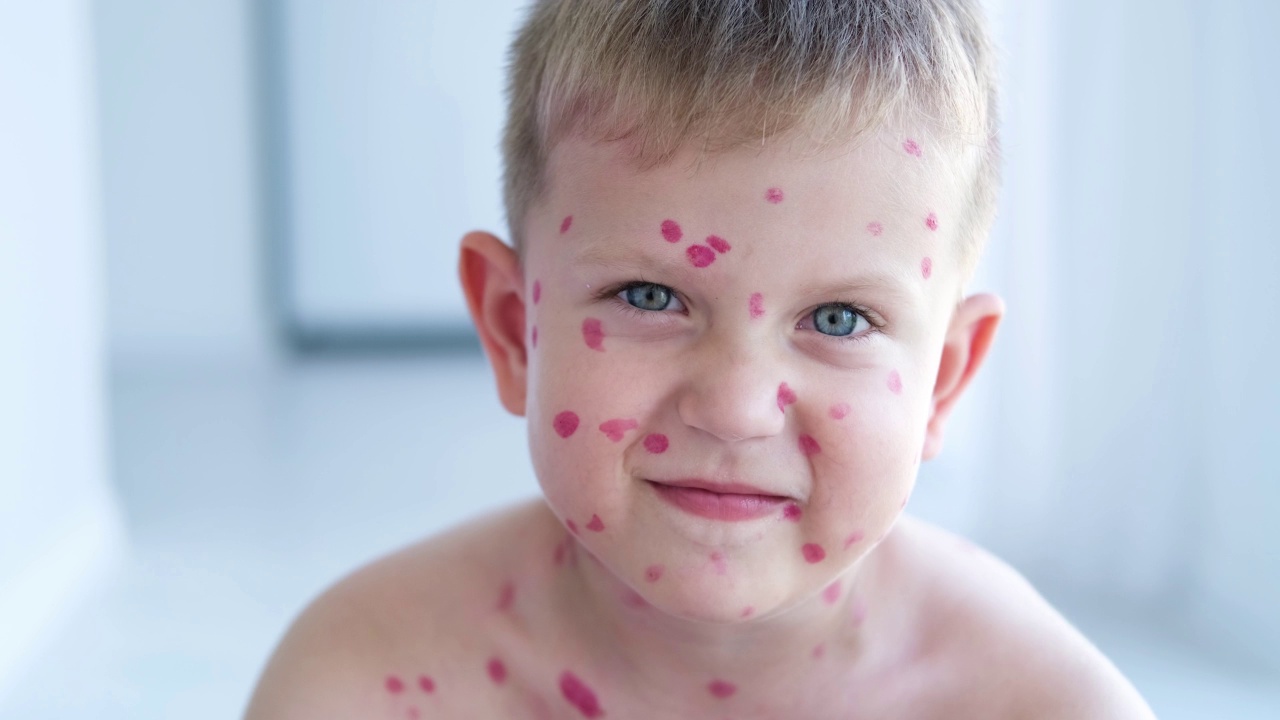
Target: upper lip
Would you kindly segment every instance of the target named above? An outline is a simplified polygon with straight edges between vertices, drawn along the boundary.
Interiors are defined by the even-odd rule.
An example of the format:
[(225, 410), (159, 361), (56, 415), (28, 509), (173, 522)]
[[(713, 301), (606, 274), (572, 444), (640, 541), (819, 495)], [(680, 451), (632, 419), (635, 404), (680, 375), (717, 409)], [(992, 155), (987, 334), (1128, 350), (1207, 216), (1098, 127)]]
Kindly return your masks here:
[(736, 481), (728, 482), (719, 482), (696, 478), (690, 479), (658, 480), (650, 480), (654, 483), (669, 486), (699, 489), (720, 494), (755, 495), (778, 497), (787, 497), (746, 483)]

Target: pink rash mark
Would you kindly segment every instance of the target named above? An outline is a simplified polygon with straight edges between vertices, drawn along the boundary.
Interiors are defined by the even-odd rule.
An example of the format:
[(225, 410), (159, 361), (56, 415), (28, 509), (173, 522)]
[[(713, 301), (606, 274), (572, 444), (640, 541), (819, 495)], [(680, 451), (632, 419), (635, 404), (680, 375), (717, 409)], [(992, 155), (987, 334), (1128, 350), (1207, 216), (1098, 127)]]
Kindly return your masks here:
[(535, 305), (540, 301), (541, 293), (541, 288), (540, 281), (535, 280), (532, 290), (532, 300)]
[(730, 244), (721, 237), (714, 235), (709, 235), (706, 239), (707, 244), (718, 253), (723, 254), (728, 252), (732, 249)]
[(420, 710), (416, 706), (412, 706), (407, 709), (406, 713), (406, 717), (410, 720), (418, 720), (420, 717)]
[(772, 204), (778, 204), (782, 202), (784, 198), (784, 193), (780, 188), (772, 187), (765, 192), (765, 200)]
[(867, 613), (867, 609), (865, 601), (861, 598), (856, 598), (852, 605), (852, 618), (855, 625), (861, 625)]
[(602, 717), (604, 713), (594, 692), (581, 680), (570, 672), (566, 671), (561, 674), (559, 685), (561, 692), (567, 701), (573, 705), (587, 718), (595, 718)]
[(695, 267), (704, 268), (713, 263), (716, 257), (714, 252), (709, 248), (703, 245), (694, 244), (687, 249), (687, 255), (690, 261)]
[(813, 649), (812, 654), (813, 659), (820, 659), (824, 656), (825, 652), (825, 644), (819, 644)]
[(436, 688), (435, 682), (429, 676), (421, 675), (418, 679), (418, 684), (421, 690), (426, 693), (433, 693)]
[(849, 404), (841, 402), (831, 406), (829, 410), (829, 414), (832, 419), (841, 420), (845, 418), (851, 410), (851, 406)]
[(798, 522), (802, 515), (802, 510), (796, 503), (790, 503), (784, 507), (783, 516), (786, 520)]
[(553, 563), (558, 566), (563, 564), (566, 552), (566, 547), (564, 541), (556, 544), (553, 554)]
[(862, 531), (858, 530), (850, 534), (846, 539), (844, 543), (844, 548), (847, 549), (864, 538), (864, 534)]
[(658, 433), (654, 433), (646, 436), (643, 442), (645, 449), (652, 454), (660, 454), (665, 452), (669, 446), (669, 441), (666, 435)]
[(809, 543), (802, 546), (802, 553), (806, 561), (811, 564), (821, 562), (826, 556), (825, 550), (819, 544)]
[(719, 679), (711, 681), (708, 686), (709, 692), (718, 699), (725, 699), (735, 694), (737, 687), (733, 684)]
[(921, 264), (921, 269), (924, 279), (928, 279), (931, 277), (933, 264), (930, 257), (924, 257)]
[(710, 559), (713, 565), (715, 573), (718, 575), (723, 575), (727, 574), (727, 562), (721, 553), (717, 552), (714, 552), (710, 555)]
[(562, 221), (560, 228), (560, 233), (562, 234), (567, 233), (571, 226), (572, 225), (573, 217), (572, 215), (567, 215)]
[(403, 692), (405, 686), (402, 680), (398, 676), (392, 675), (386, 678), (385, 683), (385, 687), (390, 693), (397, 694)]
[(784, 382), (780, 384), (777, 393), (777, 403), (780, 411), (785, 413), (785, 406), (793, 404), (797, 401), (797, 394)]
[(594, 318), (586, 318), (582, 324), (582, 332), (584, 341), (589, 348), (597, 351), (604, 352), (603, 342), (605, 335), (603, 330), (601, 320)]
[(591, 519), (586, 526), (587, 529), (593, 532), (601, 532), (605, 529), (605, 525), (598, 515), (593, 514)]
[(903, 149), (910, 155), (917, 157), (922, 157), (922, 148), (914, 139), (908, 138), (903, 144)]
[(492, 681), (497, 684), (502, 684), (505, 680), (507, 676), (507, 670), (502, 661), (497, 658), (491, 658), (487, 664), (487, 672)]
[(515, 597), (515, 587), (513, 583), (509, 582), (502, 587), (496, 609), (501, 612), (505, 612), (512, 607)]
[(937, 231), (939, 223), (936, 214), (931, 212), (927, 216), (925, 220), (926, 226), (932, 231)]
[(579, 416), (575, 413), (571, 411), (565, 411), (556, 415), (553, 421), (553, 427), (558, 435), (563, 438), (567, 438), (575, 433), (580, 423)]
[(749, 311), (751, 319), (760, 319), (765, 313), (762, 293), (756, 292), (751, 295), (749, 301)]
[(668, 243), (675, 243), (680, 241), (683, 235), (680, 225), (673, 220), (668, 219), (663, 221), (661, 224), (660, 230), (663, 237)]
[(890, 390), (895, 394), (900, 394), (902, 390), (902, 380), (900, 375), (897, 370), (892, 370), (888, 377), (887, 383)]
[(645, 577), (646, 581), (651, 583), (659, 581), (663, 575), (665, 570), (664, 566), (660, 565), (650, 565), (645, 572)]
[(819, 444), (814, 438), (806, 434), (799, 437), (799, 446), (801, 450), (805, 455), (809, 456), (817, 454), (821, 452), (821, 448)]
[(575, 535), (579, 535), (579, 530), (577, 525), (575, 521), (571, 519), (567, 519), (566, 524), (571, 533)]
[(746, 606), (741, 612), (740, 617), (745, 619), (751, 617), (754, 613), (754, 608), (751, 606)]
[(873, 236), (880, 236), (883, 231), (883, 226), (880, 222), (874, 221), (869, 223), (866, 228), (869, 234)]
[(633, 419), (612, 419), (606, 421), (599, 426), (599, 430), (604, 433), (609, 440), (615, 443), (621, 441), (627, 431), (638, 428), (638, 422)]
[(531, 343), (533, 348), (537, 348), (538, 330), (536, 325), (532, 326), (531, 339)]
[(823, 591), (822, 596), (823, 600), (828, 604), (834, 604), (839, 600), (841, 593), (841, 588), (840, 583), (836, 581), (827, 586)]

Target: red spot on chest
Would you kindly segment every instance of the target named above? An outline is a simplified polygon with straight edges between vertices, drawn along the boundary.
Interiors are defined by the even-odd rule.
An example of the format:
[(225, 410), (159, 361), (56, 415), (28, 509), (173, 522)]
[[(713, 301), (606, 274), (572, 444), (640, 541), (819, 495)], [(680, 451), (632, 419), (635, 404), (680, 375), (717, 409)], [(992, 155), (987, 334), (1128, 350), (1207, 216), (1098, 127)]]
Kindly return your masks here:
[(784, 193), (780, 188), (772, 187), (765, 191), (765, 198), (767, 202), (774, 204), (781, 203), (784, 199)]
[(783, 509), (783, 517), (788, 520), (793, 521), (799, 521), (802, 515), (802, 510), (796, 503), (790, 503)]
[(562, 694), (568, 702), (574, 706), (587, 718), (596, 718), (604, 716), (604, 712), (594, 692), (580, 679), (571, 672), (565, 671), (560, 678), (560, 689)]
[(603, 342), (605, 335), (603, 330), (601, 320), (594, 318), (586, 318), (582, 324), (582, 333), (584, 341), (589, 348), (597, 351), (604, 352)]
[(682, 229), (678, 223), (673, 220), (668, 219), (663, 221), (660, 227), (660, 231), (664, 239), (670, 243), (675, 243), (680, 241), (683, 235)]
[(805, 455), (810, 456), (817, 454), (821, 452), (821, 448), (819, 444), (812, 436), (806, 434), (799, 437), (798, 442), (800, 449)]
[(939, 225), (937, 215), (931, 212), (927, 216), (925, 220), (925, 225), (932, 231), (936, 231)]
[(794, 404), (797, 400), (797, 395), (785, 382), (780, 384), (777, 393), (777, 403), (780, 411), (785, 412), (786, 405)]
[(562, 234), (567, 233), (572, 224), (573, 218), (572, 214), (564, 217), (560, 226), (560, 233)]
[(654, 454), (660, 454), (665, 452), (669, 446), (669, 440), (664, 434), (654, 433), (646, 436), (643, 443), (647, 451)]
[(831, 406), (829, 412), (830, 417), (836, 420), (841, 420), (847, 416), (851, 409), (850, 405), (846, 403), (838, 403)]
[(626, 432), (638, 428), (638, 422), (633, 419), (612, 419), (606, 421), (599, 426), (600, 431), (604, 433), (609, 440), (613, 442), (618, 442), (623, 439)]
[(436, 688), (435, 682), (429, 676), (423, 675), (418, 677), (418, 684), (421, 690), (426, 693), (433, 693)]
[(820, 562), (827, 556), (822, 546), (814, 543), (807, 543), (802, 548), (802, 554), (804, 558), (808, 563), (813, 564)]
[(605, 529), (605, 525), (598, 515), (593, 514), (590, 520), (586, 526), (588, 530), (595, 532), (601, 532)]
[(645, 572), (645, 579), (649, 582), (656, 582), (661, 579), (664, 573), (664, 566), (660, 565), (650, 565)]
[(715, 697), (721, 699), (727, 698), (735, 694), (737, 689), (735, 685), (726, 681), (717, 679), (708, 684), (708, 691)]
[(756, 292), (751, 295), (749, 301), (749, 311), (751, 319), (760, 319), (765, 313), (762, 293)]
[(563, 438), (568, 438), (576, 432), (580, 422), (578, 415), (571, 411), (563, 411), (555, 416), (553, 423), (553, 428), (558, 435)]
[(714, 252), (706, 246), (696, 244), (689, 247), (686, 252), (690, 261), (695, 267), (702, 268), (706, 267), (713, 263), (716, 257)]
[(391, 675), (386, 678), (385, 683), (385, 687), (390, 693), (397, 694), (401, 693), (405, 688), (403, 681), (397, 676)]
[(722, 238), (715, 235), (711, 235), (706, 238), (706, 243), (714, 250), (718, 253), (723, 254), (728, 252), (732, 249), (730, 244)]
[(491, 680), (497, 684), (502, 684), (507, 677), (507, 670), (502, 661), (497, 658), (491, 658), (487, 664), (487, 672)]

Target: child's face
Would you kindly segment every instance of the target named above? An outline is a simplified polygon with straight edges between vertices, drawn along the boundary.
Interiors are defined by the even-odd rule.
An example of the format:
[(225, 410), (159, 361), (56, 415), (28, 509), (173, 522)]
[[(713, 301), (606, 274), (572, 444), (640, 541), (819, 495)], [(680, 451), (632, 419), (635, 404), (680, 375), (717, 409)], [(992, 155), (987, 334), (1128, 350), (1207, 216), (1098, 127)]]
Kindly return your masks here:
[(940, 359), (961, 282), (954, 257), (960, 202), (926, 143), (881, 135), (856, 146), (819, 154), (750, 149), (706, 158), (694, 169), (687, 154), (654, 170), (640, 172), (611, 146), (572, 140), (558, 144), (551, 157), (549, 190), (527, 217), (523, 285), (527, 384), (522, 384), (533, 464), (549, 504), (592, 554), (654, 606), (684, 617), (719, 620), (757, 617), (815, 595), (885, 535), (907, 502), (926, 444)]

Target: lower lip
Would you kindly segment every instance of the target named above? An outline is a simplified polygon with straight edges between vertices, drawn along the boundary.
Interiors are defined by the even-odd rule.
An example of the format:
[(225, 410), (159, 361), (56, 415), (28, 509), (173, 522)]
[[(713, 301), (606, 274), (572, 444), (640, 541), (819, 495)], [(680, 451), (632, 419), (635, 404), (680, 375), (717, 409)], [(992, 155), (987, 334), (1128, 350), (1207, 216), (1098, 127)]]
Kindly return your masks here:
[(742, 521), (756, 519), (780, 512), (789, 498), (764, 495), (718, 493), (698, 488), (682, 487), (650, 483), (660, 498), (672, 505), (691, 514), (710, 519), (724, 521)]

